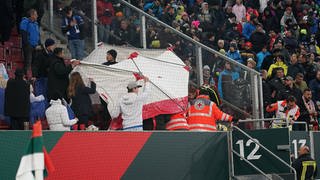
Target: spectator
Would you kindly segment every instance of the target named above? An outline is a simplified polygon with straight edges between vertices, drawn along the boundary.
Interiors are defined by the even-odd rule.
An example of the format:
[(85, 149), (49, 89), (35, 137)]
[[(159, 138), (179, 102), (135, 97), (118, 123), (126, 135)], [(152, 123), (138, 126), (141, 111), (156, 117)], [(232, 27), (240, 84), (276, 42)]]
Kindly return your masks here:
[(99, 42), (109, 43), (109, 36), (111, 27), (112, 19), (114, 15), (114, 9), (111, 1), (99, 0), (97, 2), (97, 17), (99, 21), (98, 28), (98, 38)]
[(291, 31), (286, 31), (285, 34), (284, 41), (286, 49), (290, 52), (288, 53), (293, 53), (298, 46), (298, 40), (293, 36), (293, 32)]
[(41, 24), (41, 20), (43, 15), (44, 15), (44, 0), (31, 0), (33, 1), (28, 0), (24, 0), (23, 3), (24, 12), (26, 13), (31, 9), (35, 9), (37, 11), (38, 15), (37, 21), (39, 25)]
[(245, 20), (246, 13), (246, 9), (242, 2), (242, 0), (236, 0), (236, 4), (232, 7), (232, 13), (234, 13), (236, 17), (237, 22), (243, 22), (244, 18)]
[(0, 43), (3, 43), (9, 40), (13, 23), (14, 14), (13, 9), (13, 5), (12, 0), (4, 0), (0, 2)]
[(287, 25), (287, 21), (290, 19), (291, 20), (293, 24), (297, 24), (297, 22), (292, 12), (292, 8), (291, 7), (287, 7), (284, 14), (283, 15), (280, 22), (282, 30), (282, 31), (289, 28), (288, 23)]
[(251, 36), (251, 34), (255, 31), (257, 22), (257, 17), (254, 16), (249, 19), (251, 20), (247, 22), (243, 25), (243, 29), (242, 34), (245, 38), (247, 40), (249, 40)]
[(141, 91), (139, 94), (139, 88), (142, 87), (136, 83), (138, 82), (130, 82), (127, 87), (129, 93), (125, 95), (121, 98), (120, 103), (120, 110), (122, 114), (123, 124), (122, 122), (123, 128), (123, 130), (128, 131), (142, 131), (143, 129), (142, 109), (148, 97), (150, 86), (148, 77), (144, 77), (144, 82), (145, 86), (142, 93)]
[(300, 115), (300, 111), (298, 105), (296, 104), (296, 100), (293, 96), (289, 96), (286, 100), (278, 101), (275, 103), (270, 105), (266, 107), (267, 112), (276, 112), (276, 118), (281, 118), (281, 120), (274, 120), (272, 123), (272, 127), (275, 128), (286, 127), (286, 125), (287, 123), (292, 125), (298, 118)]
[(314, 64), (309, 63), (307, 55), (303, 54), (300, 54), (298, 60), (303, 68), (304, 71), (302, 72), (304, 73), (306, 82), (310, 82), (316, 75), (317, 71), (316, 66), (312, 65)]
[(85, 44), (84, 39), (85, 32), (84, 31), (84, 23), (83, 19), (79, 16), (73, 14), (73, 11), (71, 7), (66, 7), (65, 12), (66, 13), (62, 20), (62, 24), (61, 29), (62, 27), (62, 32), (68, 36), (68, 46), (71, 53), (72, 58), (75, 59), (82, 60), (84, 57)]
[(257, 65), (256, 69), (259, 71), (260, 71), (263, 63), (266, 58), (266, 57), (271, 55), (269, 51), (267, 50), (266, 46), (264, 46), (261, 51), (257, 53)]
[(317, 101), (320, 101), (320, 71), (317, 71), (317, 73), (315, 79), (311, 80), (309, 84), (309, 88), (311, 89), (312, 93), (312, 100), (317, 103)]
[(39, 48), (40, 40), (40, 35), (39, 26), (37, 21), (38, 15), (36, 9), (32, 9), (28, 11), (28, 18), (26, 17), (23, 18), (20, 24), (20, 29), (22, 37), (22, 46), (24, 58), (24, 70), (25, 74), (26, 74), (30, 67), (34, 54), (36, 48)]
[(70, 127), (78, 122), (78, 120), (77, 118), (73, 119), (70, 120), (68, 114), (67, 108), (62, 103), (62, 97), (59, 92), (55, 92), (52, 96), (50, 102), (50, 106), (45, 112), (49, 127), (50, 130), (57, 131), (70, 131)]
[(292, 167), (296, 170), (297, 174), (297, 179), (314, 179), (317, 175), (317, 164), (315, 160), (311, 158), (310, 153), (309, 147), (308, 146), (304, 146), (300, 148), (298, 152), (299, 153), (299, 157), (292, 163)]
[(47, 39), (46, 39), (45, 43), (41, 50), (37, 51), (37, 53), (36, 53), (32, 63), (32, 73), (33, 77), (38, 78), (47, 78), (48, 72), (48, 71), (50, 64), (49, 60), (50, 58), (53, 54), (53, 50), (55, 49), (56, 45), (54, 40), (50, 38), (49, 38)]
[(219, 95), (222, 99), (226, 97), (224, 97), (224, 92), (229, 91), (231, 90), (230, 86), (232, 83), (234, 81), (238, 79), (239, 79), (239, 73), (232, 70), (232, 68), (230, 62), (225, 62), (224, 70), (219, 74), (218, 85), (218, 89)]
[[(266, 106), (272, 103), (272, 98), (271, 94), (272, 92), (271, 87), (268, 81), (267, 80), (267, 71), (265, 70), (261, 70), (262, 83), (263, 97), (264, 102), (263, 103), (264, 108), (265, 108), (268, 107)], [(264, 110), (265, 119), (266, 118), (271, 117), (271, 114), (268, 114), (265, 109)]]
[(305, 130), (309, 128), (309, 125), (314, 123), (317, 122), (318, 116), (318, 109), (315, 103), (312, 99), (312, 93), (310, 89), (305, 89), (303, 93), (303, 95), (300, 102), (297, 102), (300, 104), (298, 104), (300, 108), (300, 116), (298, 119), (298, 121), (303, 122), (307, 122), (306, 127), (303, 125), (300, 126), (299, 124), (295, 125), (296, 127), (293, 129), (298, 130)]
[(175, 19), (175, 8), (173, 6), (169, 5), (167, 8), (166, 12), (162, 15), (160, 19), (165, 23), (169, 25), (173, 25), (172, 24)]
[(254, 53), (251, 49), (252, 47), (252, 43), (248, 41), (248, 43), (247, 41), (244, 45), (244, 49), (245, 50), (241, 51), (241, 57), (244, 64), (247, 64), (247, 60), (250, 58), (254, 59), (255, 61), (256, 57), (255, 51)]
[(279, 96), (278, 100), (282, 100), (286, 99), (290, 96), (296, 97), (294, 98), (299, 102), (301, 98), (302, 94), (302, 93), (299, 89), (294, 86), (294, 81), (292, 77), (290, 76), (286, 76), (284, 79), (285, 90), (284, 88), (281, 92), (280, 90), (280, 98)]
[(300, 89), (301, 92), (304, 92), (306, 88), (307, 90), (308, 88), (307, 84), (304, 80), (304, 75), (301, 73), (297, 73), (295, 80), (295, 83), (294, 84), (296, 88)]
[(23, 130), (24, 128), (24, 122), (29, 122), (30, 106), (30, 86), (24, 79), (24, 71), (21, 69), (16, 69), (15, 74), (15, 79), (9, 79), (5, 90), (5, 94), (4, 111), (5, 115), (10, 117), (11, 119), (11, 129), (14, 130)]
[(290, 63), (288, 67), (288, 75), (292, 77), (297, 77), (295, 76), (299, 73), (304, 73), (304, 70), (301, 64), (299, 63), (298, 62), (297, 54), (296, 53), (292, 53), (294, 54), (291, 54), (290, 61)]
[(114, 49), (110, 49), (112, 50), (107, 51), (107, 55), (106, 58), (107, 62), (104, 62), (103, 65), (108, 65), (106, 66), (112, 65), (117, 63), (116, 61), (117, 53)]
[(129, 22), (126, 20), (122, 20), (120, 24), (120, 29), (119, 29), (116, 31), (114, 33), (116, 39), (114, 43), (114, 44), (119, 45), (128, 45), (132, 43), (133, 39), (133, 32), (130, 26), (129, 27)]
[[(237, 45), (235, 43), (231, 43), (229, 49), (229, 50), (226, 55), (228, 57), (238, 62), (239, 63), (243, 63), (243, 61), (239, 52), (239, 50), (237, 50)], [(218, 44), (219, 46), (219, 41)]]
[(250, 57), (247, 61), (247, 67), (249, 67), (251, 69), (255, 69), (256, 67), (256, 62), (251, 58)]
[(79, 72), (74, 72), (70, 75), (70, 79), (68, 89), (68, 96), (72, 101), (71, 108), (75, 114), (75, 116), (79, 119), (78, 124), (78, 126), (74, 126), (73, 130), (85, 130), (86, 127), (88, 127), (88, 122), (90, 118), (91, 118), (93, 114), (92, 103), (89, 94), (94, 94), (96, 91), (96, 85), (93, 80), (93, 79), (89, 78), (90, 83), (90, 87), (86, 87)]
[(160, 18), (163, 12), (161, 11), (163, 11), (161, 5), (160, 7), (161, 3), (160, 0), (153, 0), (153, 2), (146, 3), (144, 7), (144, 11), (150, 14), (151, 15), (157, 17), (155, 18)]
[(284, 72), (283, 68), (279, 67), (274, 70), (275, 72), (275, 76), (273, 77), (272, 78), (269, 83), (272, 92), (272, 96), (273, 100), (278, 100), (280, 97), (280, 92), (281, 92), (285, 91), (285, 87), (283, 82), (284, 76)]
[(55, 48), (54, 51), (54, 55), (51, 57), (50, 62), (50, 67), (48, 73), (48, 100), (50, 101), (53, 97), (54, 93), (57, 92), (62, 96), (62, 98), (68, 101), (67, 94), (67, 89), (69, 82), (68, 78), (69, 76), (70, 71), (71, 72), (73, 67), (81, 63), (80, 62), (79, 60), (72, 61), (72, 65), (66, 65), (64, 61), (64, 53), (62, 48)]
[(212, 16), (210, 12), (209, 11), (209, 7), (207, 2), (203, 2), (201, 5), (201, 11), (198, 16), (198, 19), (200, 22), (204, 32), (208, 32), (213, 30), (212, 23)]
[(268, 37), (263, 29), (262, 25), (260, 24), (259, 23), (256, 27), (256, 29), (252, 34), (250, 37), (250, 41), (252, 44), (252, 50), (256, 53), (260, 52), (265, 45), (267, 41), (268, 43)]
[(272, 73), (273, 75), (273, 70), (276, 68), (281, 67), (284, 71), (284, 75), (288, 74), (287, 73), (288, 67), (284, 62), (284, 56), (280, 55), (277, 55), (275, 58), (275, 63), (270, 66), (268, 72), (268, 77), (271, 77)]

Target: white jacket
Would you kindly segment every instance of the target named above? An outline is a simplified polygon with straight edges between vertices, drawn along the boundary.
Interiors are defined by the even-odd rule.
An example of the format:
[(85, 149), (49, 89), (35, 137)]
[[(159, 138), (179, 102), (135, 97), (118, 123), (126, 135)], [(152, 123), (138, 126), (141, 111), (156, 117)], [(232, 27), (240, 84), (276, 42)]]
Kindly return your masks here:
[(145, 103), (148, 97), (150, 86), (148, 81), (145, 85), (143, 92), (139, 93), (140, 94), (133, 93), (129, 93), (123, 96), (120, 101), (120, 108), (122, 115), (123, 123), (122, 121), (123, 128), (126, 128), (135, 126), (139, 126), (143, 124), (142, 112), (143, 106)]
[(79, 120), (75, 119), (70, 120), (68, 114), (67, 109), (63, 104), (62, 106), (61, 100), (51, 100), (50, 102), (51, 106), (45, 111), (46, 116), (49, 126), (50, 130), (59, 131), (70, 131), (70, 126), (71, 126), (77, 123), (77, 121)]

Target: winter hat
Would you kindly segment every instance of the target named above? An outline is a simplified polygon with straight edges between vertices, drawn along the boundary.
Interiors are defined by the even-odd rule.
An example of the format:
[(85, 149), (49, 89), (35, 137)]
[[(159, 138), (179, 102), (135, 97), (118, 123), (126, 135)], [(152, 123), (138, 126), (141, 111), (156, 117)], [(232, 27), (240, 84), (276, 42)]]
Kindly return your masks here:
[(24, 72), (23, 69), (19, 69), (19, 68), (15, 70), (15, 75), (16, 77), (20, 77), (20, 78), (24, 76)]
[(248, 58), (247, 63), (251, 63), (254, 67), (256, 66), (256, 62), (251, 58)]
[(47, 47), (51, 46), (55, 44), (55, 41), (53, 39), (49, 38), (47, 39), (46, 39), (45, 43), (45, 47)]
[(114, 59), (116, 59), (117, 56), (117, 52), (113, 49), (110, 50), (106, 52), (108, 53), (106, 54), (110, 54), (113, 58)]
[(197, 21), (192, 21), (191, 25), (192, 24), (194, 26), (196, 26), (194, 27), (198, 29), (200, 24), (200, 21), (196, 20)]
[(127, 88), (128, 89), (139, 88), (143, 86), (139, 85), (138, 85), (136, 81), (132, 81), (128, 83)]
[(210, 72), (210, 67), (207, 65), (206, 64), (203, 68), (203, 70), (209, 70)]
[(251, 48), (252, 48), (252, 43), (248, 41), (248, 42), (245, 43), (245, 46), (247, 46)]

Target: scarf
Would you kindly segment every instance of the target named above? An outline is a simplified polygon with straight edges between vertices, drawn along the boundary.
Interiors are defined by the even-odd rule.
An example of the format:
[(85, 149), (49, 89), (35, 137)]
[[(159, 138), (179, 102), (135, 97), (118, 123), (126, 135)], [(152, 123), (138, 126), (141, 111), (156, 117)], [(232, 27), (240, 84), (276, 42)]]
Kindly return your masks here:
[(306, 108), (309, 114), (310, 119), (311, 123), (313, 121), (315, 121), (313, 114), (315, 111), (315, 106), (313, 101), (311, 99), (308, 103), (306, 100), (304, 96), (302, 96), (303, 101)]

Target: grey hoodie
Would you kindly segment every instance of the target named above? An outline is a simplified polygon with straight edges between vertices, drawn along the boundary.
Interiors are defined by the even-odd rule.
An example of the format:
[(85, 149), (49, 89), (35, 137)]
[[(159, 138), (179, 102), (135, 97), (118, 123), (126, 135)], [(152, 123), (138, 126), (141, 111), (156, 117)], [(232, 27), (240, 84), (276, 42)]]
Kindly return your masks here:
[(142, 114), (142, 109), (148, 97), (150, 89), (150, 85), (149, 82), (147, 82), (142, 92), (139, 92), (139, 94), (133, 93), (129, 93), (123, 96), (120, 101), (120, 110), (122, 114), (123, 123), (123, 128), (126, 128), (136, 126), (142, 126), (143, 121)]

